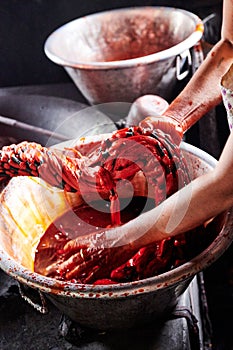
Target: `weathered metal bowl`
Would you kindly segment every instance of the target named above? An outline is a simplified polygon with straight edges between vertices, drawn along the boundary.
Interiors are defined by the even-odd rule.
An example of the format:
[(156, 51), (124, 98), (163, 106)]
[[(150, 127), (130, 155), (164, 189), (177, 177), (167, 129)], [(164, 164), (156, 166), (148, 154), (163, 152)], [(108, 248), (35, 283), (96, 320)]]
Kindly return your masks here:
[[(67, 203), (58, 190), (53, 193), (51, 198), (45, 184), (39, 185), (35, 179), (25, 178), (16, 178), (10, 181), (15, 181), (12, 192), (8, 194), (4, 200), (1, 199), (0, 236), (0, 267), (8, 274), (26, 286), (35, 289), (43, 293), (65, 314), (82, 325), (102, 330), (133, 327), (163, 317), (173, 309), (177, 303), (180, 296), (187, 287), (194, 276), (200, 271), (208, 267), (223, 254), (233, 240), (233, 210), (227, 212), (216, 238), (204, 251), (190, 261), (172, 270), (154, 277), (134, 282), (111, 285), (86, 285), (62, 282), (33, 272), (33, 258), (37, 244), (44, 229), (57, 216), (66, 209)], [(209, 171), (215, 166), (217, 161), (210, 155), (193, 146), (183, 142), (182, 147), (184, 154), (187, 159), (191, 176), (195, 178)], [(36, 186), (41, 186), (38, 193)], [(17, 184), (19, 180), (21, 189)]]
[(54, 62), (63, 66), (81, 92), (91, 104), (110, 102), (132, 102), (137, 98), (146, 94), (157, 94), (167, 99), (175, 82), (187, 76), (191, 66), (191, 56), (189, 50), (197, 44), (203, 35), (203, 25), (201, 20), (194, 14), (181, 9), (165, 7), (136, 7), (102, 12), (76, 19), (62, 26), (53, 32), (47, 39), (45, 43), (45, 54)]

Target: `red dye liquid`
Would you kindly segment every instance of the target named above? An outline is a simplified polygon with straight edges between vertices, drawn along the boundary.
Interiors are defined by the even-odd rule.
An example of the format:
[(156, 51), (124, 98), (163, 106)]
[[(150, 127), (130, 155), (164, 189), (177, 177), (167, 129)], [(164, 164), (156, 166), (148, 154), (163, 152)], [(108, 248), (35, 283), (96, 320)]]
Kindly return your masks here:
[[(203, 226), (174, 238), (169, 238), (160, 242), (154, 242), (136, 251), (130, 245), (122, 247), (96, 247), (95, 243), (100, 237), (92, 235), (94, 242), (91, 246), (90, 241), (85, 245), (79, 240), (78, 247), (74, 241), (69, 244), (67, 250), (63, 248), (67, 242), (81, 236), (101, 232), (106, 228), (121, 225), (136, 217), (141, 213), (159, 204), (165, 199), (189, 182), (189, 178), (185, 160), (179, 149), (170, 138), (162, 133), (145, 131), (139, 127), (132, 127), (118, 131), (105, 141), (97, 151), (88, 155), (87, 169), (79, 175), (79, 182), (86, 185), (88, 190), (106, 190), (109, 194), (109, 202), (104, 201), (94, 202), (90, 205), (86, 204), (69, 211), (52, 223), (43, 236), (37, 248), (34, 267), (35, 271), (48, 276), (81, 283), (105, 284), (138, 280), (156, 275), (169, 270), (187, 261), (201, 251), (209, 241), (209, 236)], [(153, 200), (140, 197), (133, 198), (126, 206), (127, 200), (119, 199), (116, 192), (117, 182), (121, 179), (131, 181), (139, 171), (143, 172), (148, 185), (154, 189)], [(99, 166), (95, 183), (90, 181), (90, 175), (89, 170)]]
[[(129, 258), (127, 255), (124, 263), (116, 267), (108, 266), (108, 269), (103, 268), (104, 273), (98, 278), (89, 279), (88, 283), (97, 284), (109, 284), (132, 281), (150, 277), (170, 270), (188, 261), (205, 249), (216, 236), (216, 226), (213, 224), (206, 228), (202, 226), (195, 229), (184, 234), (158, 242), (156, 242), (140, 249)], [(34, 268), (37, 273), (64, 280), (69, 280), (60, 275), (57, 271), (48, 272), (47, 267), (55, 263), (59, 260), (60, 256), (59, 252), (65, 244), (70, 240), (80, 236), (95, 232), (101, 232), (104, 228), (111, 227), (112, 221), (111, 207), (110, 202), (102, 201), (96, 201), (89, 205), (85, 204), (68, 211), (51, 224), (41, 239), (36, 251)], [(125, 223), (139, 215), (143, 211), (151, 209), (154, 205), (154, 201), (141, 197), (136, 197), (129, 203), (125, 200), (120, 200), (120, 206), (121, 222)], [(84, 277), (77, 280), (71, 278), (71, 282), (87, 283)], [(108, 254), (111, 256), (111, 248)]]
[[(119, 212), (112, 212), (112, 202), (101, 200), (90, 203), (90, 205), (86, 204), (73, 208), (66, 212), (52, 223), (41, 238), (36, 251), (34, 265), (34, 270), (39, 273), (46, 274), (46, 267), (57, 261), (59, 257), (58, 251), (70, 240), (85, 235), (103, 231), (103, 229), (112, 227), (116, 221), (119, 221)], [(123, 224), (138, 216), (143, 211), (151, 210), (154, 206), (154, 200), (143, 197), (134, 197), (131, 201), (124, 199), (119, 200), (120, 218), (121, 223)], [(117, 219), (113, 219), (115, 215)]]

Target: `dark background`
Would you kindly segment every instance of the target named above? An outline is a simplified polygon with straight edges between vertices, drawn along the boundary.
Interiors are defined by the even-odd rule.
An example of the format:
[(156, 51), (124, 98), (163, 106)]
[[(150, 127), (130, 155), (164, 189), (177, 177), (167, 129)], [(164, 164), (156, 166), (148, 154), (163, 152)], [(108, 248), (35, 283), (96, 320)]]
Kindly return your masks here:
[[(211, 0), (213, 1), (199, 0), (195, 1), (167, 0), (154, 1), (150, 0), (141, 1), (137, 0), (118, 1), (108, 0), (85, 1), (73, 0), (0, 0), (0, 7), (0, 87), (63, 82), (70, 80), (62, 68), (49, 61), (45, 55), (43, 47), (46, 39), (51, 32), (61, 25), (73, 19), (96, 12), (115, 8), (137, 6), (166, 6), (177, 7), (185, 9), (195, 13), (203, 18), (214, 12), (218, 14), (218, 23), (221, 19), (222, 0)], [(215, 28), (221, 28), (218, 24)]]
[[(101, 11), (116, 8), (136, 6), (167, 6), (183, 8), (197, 14), (203, 19), (212, 13), (216, 14), (214, 25), (209, 27), (205, 35), (211, 44), (217, 41), (220, 35), (222, 6), (222, 1), (216, 0), (209, 1), (203, 0), (190, 1), (186, 0), (154, 1), (147, 0), (143, 1), (135, 0), (122, 1), (102, 0), (93, 1), (63, 0), (0, 0), (0, 88), (27, 85), (67, 82), (72, 82), (63, 69), (53, 63), (45, 56), (43, 47), (46, 39), (51, 32), (61, 25), (75, 18)], [(205, 273), (207, 291), (210, 308), (210, 315), (213, 323), (214, 333), (214, 344), (216, 349), (232, 350), (232, 346), (233, 300), (232, 259), (232, 247), (226, 254)], [(228, 133), (226, 119), (222, 118), (222, 105), (217, 110), (218, 137), (222, 148)], [(194, 145), (199, 128), (191, 135)], [(204, 142), (200, 147), (205, 148)]]

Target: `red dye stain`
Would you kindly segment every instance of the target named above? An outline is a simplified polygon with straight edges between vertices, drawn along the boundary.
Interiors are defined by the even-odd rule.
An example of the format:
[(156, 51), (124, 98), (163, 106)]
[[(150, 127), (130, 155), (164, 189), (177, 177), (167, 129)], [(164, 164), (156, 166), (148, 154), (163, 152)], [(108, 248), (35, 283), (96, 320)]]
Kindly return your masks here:
[[(108, 285), (125, 282), (137, 281), (163, 273), (172, 269), (188, 261), (202, 251), (215, 237), (216, 232), (211, 231), (202, 226), (184, 234), (142, 247), (137, 252), (133, 253), (130, 260), (127, 255), (124, 263), (117, 266), (112, 266), (111, 263), (99, 270), (101, 274), (96, 274), (95, 279), (89, 279), (88, 283), (98, 285)], [(108, 212), (103, 212), (96, 210), (89, 206), (83, 205), (67, 212), (51, 224), (41, 239), (36, 251), (35, 260), (35, 271), (44, 275), (48, 266), (54, 265), (61, 256), (56, 252), (61, 250), (65, 243), (74, 237), (81, 236), (83, 232), (88, 233), (93, 232), (93, 226), (97, 230), (103, 231), (103, 227), (111, 225), (111, 219), (110, 204), (107, 204)], [(137, 197), (121, 211), (121, 219), (123, 223), (139, 215), (145, 203), (145, 198)], [(60, 275), (56, 269), (48, 276), (67, 281), (67, 279)], [(77, 279), (72, 278), (71, 281), (86, 284), (85, 273), (85, 269), (82, 276)], [(111, 262), (112, 249), (106, 252), (106, 253), (106, 261)], [(93, 261), (92, 268), (94, 272), (99, 261)], [(143, 293), (145, 289), (141, 288), (138, 292)], [(104, 204), (95, 202), (94, 204), (99, 206)], [(91, 292), (89, 296), (95, 296)], [(154, 202), (151, 202), (152, 207)], [(121, 204), (124, 207), (123, 201)]]
[[(213, 233), (202, 226), (178, 236), (174, 239), (170, 238), (159, 242), (154, 242), (133, 252), (122, 249), (120, 261), (115, 257), (117, 249), (103, 248), (89, 249), (88, 245), (83, 247), (75, 247), (64, 254), (64, 247), (68, 242), (81, 236), (101, 232), (107, 228), (124, 224), (141, 214), (145, 207), (149, 210), (177, 191), (182, 179), (182, 186), (189, 182), (186, 166), (178, 147), (166, 138), (154, 133), (146, 135), (139, 127), (119, 130), (112, 135), (111, 139), (107, 140), (99, 153), (94, 156), (104, 162), (104, 166), (99, 167), (98, 174), (99, 181), (98, 185), (103, 187), (109, 194), (108, 201), (104, 200), (94, 201), (88, 204), (84, 204), (69, 210), (50, 225), (40, 240), (35, 256), (34, 268), (37, 273), (65, 281), (74, 281), (85, 284), (112, 284), (126, 282), (137, 281), (166, 272), (189, 260), (201, 252), (213, 239)], [(147, 170), (151, 174), (146, 181), (154, 190), (154, 199), (143, 197), (135, 197), (131, 199), (119, 198), (116, 189), (117, 178), (131, 180), (140, 169), (138, 163), (144, 163), (151, 165)], [(112, 150), (120, 152), (126, 148), (126, 138), (134, 142), (130, 145), (132, 154), (135, 158), (135, 162), (122, 157), (108, 157)], [(145, 145), (151, 157), (145, 160), (145, 154), (141, 154), (134, 144)], [(83, 177), (83, 182), (91, 179)], [(140, 294), (145, 290), (139, 289)], [(192, 101), (188, 101), (191, 106)], [(90, 297), (95, 295), (90, 293)]]

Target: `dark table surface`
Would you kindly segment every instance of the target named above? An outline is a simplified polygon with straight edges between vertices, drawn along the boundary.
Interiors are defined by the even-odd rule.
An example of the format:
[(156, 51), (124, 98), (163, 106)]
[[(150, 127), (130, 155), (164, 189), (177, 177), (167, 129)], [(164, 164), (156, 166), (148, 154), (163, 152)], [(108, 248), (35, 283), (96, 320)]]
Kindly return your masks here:
[[(197, 279), (193, 280), (190, 286), (182, 296), (176, 310), (179, 316), (174, 318), (169, 319), (159, 324), (154, 323), (136, 330), (107, 332), (87, 331), (68, 320), (50, 303), (46, 299), (46, 303), (49, 310), (47, 314), (43, 315), (34, 309), (23, 300), (19, 294), (17, 282), (4, 273), (0, 271), (0, 349), (3, 350), (66, 350), (64, 349), (74, 350), (167, 350), (171, 349), (176, 350), (198, 350), (199, 348), (194, 345), (200, 342), (200, 349), (203, 350), (202, 329), (202, 323), (199, 313), (199, 301)], [(188, 328), (188, 322), (193, 321), (186, 316), (189, 312), (197, 321), (197, 327), (199, 335), (194, 334), (194, 330)]]

